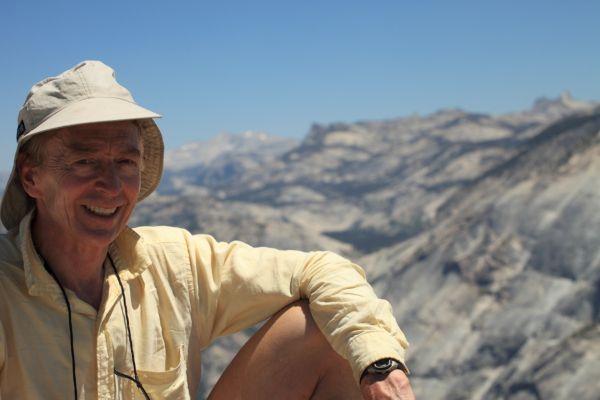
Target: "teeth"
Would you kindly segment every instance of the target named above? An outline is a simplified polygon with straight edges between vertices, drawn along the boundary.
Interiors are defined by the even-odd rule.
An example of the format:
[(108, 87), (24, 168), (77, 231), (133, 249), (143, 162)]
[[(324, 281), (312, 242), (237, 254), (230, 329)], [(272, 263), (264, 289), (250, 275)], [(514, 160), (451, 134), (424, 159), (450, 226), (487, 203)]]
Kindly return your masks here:
[(91, 206), (86, 206), (87, 209), (92, 212), (99, 215), (106, 216), (114, 214), (117, 209), (118, 208), (103, 208)]

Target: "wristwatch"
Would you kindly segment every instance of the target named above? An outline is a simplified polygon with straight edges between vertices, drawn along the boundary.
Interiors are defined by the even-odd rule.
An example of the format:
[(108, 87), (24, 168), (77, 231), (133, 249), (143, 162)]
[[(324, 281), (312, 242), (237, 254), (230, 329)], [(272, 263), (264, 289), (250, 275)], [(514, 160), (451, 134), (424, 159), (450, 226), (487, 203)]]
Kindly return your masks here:
[(364, 376), (368, 374), (387, 375), (392, 371), (398, 369), (403, 369), (402, 364), (396, 360), (391, 358), (384, 358), (373, 363), (368, 367), (366, 368), (361, 377), (361, 381)]

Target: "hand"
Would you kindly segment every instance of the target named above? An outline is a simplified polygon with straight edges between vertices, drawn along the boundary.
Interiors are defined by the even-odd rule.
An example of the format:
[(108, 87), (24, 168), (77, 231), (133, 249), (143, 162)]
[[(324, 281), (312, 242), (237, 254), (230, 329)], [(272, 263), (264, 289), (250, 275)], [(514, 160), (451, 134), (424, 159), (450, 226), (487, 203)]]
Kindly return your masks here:
[(363, 397), (366, 400), (415, 400), (408, 378), (404, 372), (400, 369), (397, 369), (386, 375), (369, 374), (365, 375), (361, 382), (360, 386)]

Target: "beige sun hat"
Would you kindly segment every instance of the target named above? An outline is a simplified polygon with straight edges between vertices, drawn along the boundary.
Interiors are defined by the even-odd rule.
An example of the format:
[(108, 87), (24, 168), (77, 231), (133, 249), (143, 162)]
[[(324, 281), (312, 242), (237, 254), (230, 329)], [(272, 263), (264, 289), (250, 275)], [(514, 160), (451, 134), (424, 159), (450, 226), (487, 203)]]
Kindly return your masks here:
[[(159, 115), (136, 104), (129, 91), (117, 82), (113, 69), (98, 61), (84, 61), (59, 75), (45, 79), (32, 87), (18, 116), (17, 140), (17, 149), (15, 153), (15, 162), (21, 146), (33, 136), (59, 128), (90, 123), (132, 120), (137, 120), (142, 131), (144, 167), (141, 178), (141, 188), (138, 198), (139, 202), (155, 190), (159, 183), (163, 168), (164, 147), (161, 133), (153, 118), (159, 118)], [(0, 219), (7, 230), (17, 226), (34, 205), (33, 201), (24, 191), (19, 181), (14, 162), (13, 169), (5, 190), (0, 209)]]

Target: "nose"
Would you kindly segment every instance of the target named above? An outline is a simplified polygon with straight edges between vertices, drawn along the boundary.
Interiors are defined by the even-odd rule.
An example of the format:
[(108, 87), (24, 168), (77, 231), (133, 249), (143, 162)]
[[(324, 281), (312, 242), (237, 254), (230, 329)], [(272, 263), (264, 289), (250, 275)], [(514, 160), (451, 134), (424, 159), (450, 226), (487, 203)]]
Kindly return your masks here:
[(116, 194), (121, 190), (122, 184), (116, 165), (113, 163), (104, 163), (100, 169), (97, 178), (96, 183), (96, 187), (102, 191), (108, 194)]

